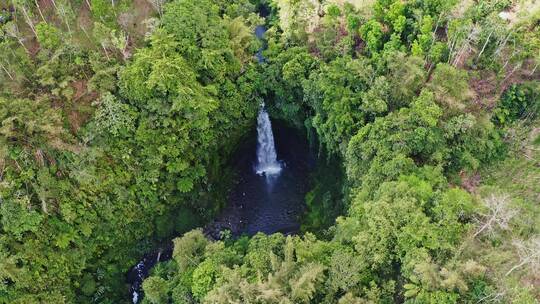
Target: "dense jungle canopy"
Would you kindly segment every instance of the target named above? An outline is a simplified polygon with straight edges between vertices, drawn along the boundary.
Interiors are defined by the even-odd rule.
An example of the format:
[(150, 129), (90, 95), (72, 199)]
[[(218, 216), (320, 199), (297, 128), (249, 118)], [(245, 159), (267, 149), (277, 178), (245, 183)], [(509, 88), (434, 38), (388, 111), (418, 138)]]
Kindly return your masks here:
[[(140, 303), (261, 303), (329, 303), (344, 304), (383, 303), (500, 303), (531, 304), (540, 302), (540, 36), (540, 2), (530, 0), (15, 0), (0, 2), (0, 304), (67, 303), (130, 303), (125, 274), (140, 258), (166, 240), (174, 238), (173, 259), (157, 264), (143, 284), (144, 297)], [(220, 239), (209, 238), (200, 230), (226, 206), (231, 182), (229, 160), (238, 146), (252, 133), (260, 106), (264, 101), (272, 118), (302, 132), (316, 152), (318, 165), (311, 174), (300, 233), (233, 237), (224, 231)], [(256, 27), (265, 25), (267, 31), (261, 41), (254, 34)], [(255, 54), (262, 49), (263, 60), (259, 63)]]

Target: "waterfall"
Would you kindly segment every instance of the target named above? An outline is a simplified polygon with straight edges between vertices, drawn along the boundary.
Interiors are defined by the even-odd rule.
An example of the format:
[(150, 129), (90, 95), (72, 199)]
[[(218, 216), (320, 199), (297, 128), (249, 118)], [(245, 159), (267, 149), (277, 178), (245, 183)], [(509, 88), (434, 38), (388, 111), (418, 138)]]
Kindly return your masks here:
[(255, 168), (256, 173), (260, 175), (266, 175), (266, 176), (279, 174), (282, 168), (280, 163), (278, 162), (275, 147), (273, 134), (269, 116), (263, 103), (259, 112), (257, 120), (257, 131), (258, 135), (257, 140), (258, 140), (257, 149), (257, 164)]

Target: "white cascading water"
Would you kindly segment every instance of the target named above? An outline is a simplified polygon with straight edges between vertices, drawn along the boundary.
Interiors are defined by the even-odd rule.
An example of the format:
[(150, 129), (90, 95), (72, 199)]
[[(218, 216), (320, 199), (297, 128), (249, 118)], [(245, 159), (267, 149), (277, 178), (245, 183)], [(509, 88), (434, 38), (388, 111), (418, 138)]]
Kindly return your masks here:
[(257, 120), (257, 131), (258, 135), (257, 140), (258, 140), (257, 149), (257, 163), (255, 168), (256, 174), (270, 176), (279, 174), (282, 168), (280, 162), (278, 162), (275, 147), (273, 134), (269, 116), (263, 103), (259, 112)]

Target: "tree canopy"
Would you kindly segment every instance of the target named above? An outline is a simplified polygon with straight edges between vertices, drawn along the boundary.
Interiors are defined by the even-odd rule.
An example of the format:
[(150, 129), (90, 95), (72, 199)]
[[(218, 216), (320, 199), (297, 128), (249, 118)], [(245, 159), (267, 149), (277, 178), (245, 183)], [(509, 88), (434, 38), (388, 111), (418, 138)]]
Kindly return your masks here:
[[(0, 2), (0, 303), (128, 303), (125, 274), (145, 254), (174, 238), (172, 258), (155, 266), (143, 283), (140, 303), (339, 303), (538, 303), (540, 211), (538, 207), (540, 80), (540, 6), (533, 1), (396, 1), (236, 0), (44, 1), (11, 0)], [(231, 178), (229, 159), (254, 129), (258, 109), (263, 101), (273, 119), (296, 128), (310, 140), (317, 163), (311, 177), (300, 222), (302, 230), (296, 235), (276, 234), (233, 237), (224, 230), (221, 239), (209, 239), (201, 230), (226, 204)], [(253, 34), (259, 25), (267, 30), (260, 39)]]

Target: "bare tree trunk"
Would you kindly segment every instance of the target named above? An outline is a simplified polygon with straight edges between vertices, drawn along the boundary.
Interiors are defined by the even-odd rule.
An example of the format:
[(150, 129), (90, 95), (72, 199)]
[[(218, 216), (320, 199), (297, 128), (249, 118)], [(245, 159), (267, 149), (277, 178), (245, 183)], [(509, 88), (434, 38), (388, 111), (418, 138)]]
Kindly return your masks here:
[(492, 30), (489, 34), (486, 40), (486, 41), (483, 46), (477, 57), (477, 59), (480, 59), (481, 56), (485, 50), (486, 47), (490, 39), (492, 34), (493, 34), (494, 30)]
[(428, 75), (430, 76), (432, 71), (434, 67), (434, 66), (433, 62), (430, 62), (428, 67), (427, 74)]
[(47, 23), (41, 10), (40, 5), (39, 6), (38, 0), (34, 0), (35, 2), (35, 4), (42, 19), (45, 23)]
[(488, 209), (488, 213), (481, 216), (485, 219), (479, 221), (482, 225), (473, 236), (473, 239), (479, 235), (486, 230), (489, 232), (493, 232), (497, 228), (503, 230), (510, 230), (510, 222), (514, 216), (518, 214), (518, 211), (511, 208), (509, 204), (509, 198), (507, 195), (499, 196), (491, 195), (489, 198), (482, 200), (482, 204)]
[(62, 18), (68, 29), (70, 36), (72, 36), (72, 33), (71, 28), (67, 19), (65, 16), (65, 10), (63, 6), (60, 10), (59, 7), (57, 5), (55, 0), (51, 0), (51, 1), (53, 4), (58, 15)]
[(46, 201), (43, 199), (42, 198), (41, 203), (42, 211), (46, 214), (48, 214), (47, 205)]
[(71, 36), (72, 36), (72, 32), (69, 24), (69, 21), (65, 18), (64, 17), (66, 25), (68, 29), (68, 31), (70, 35)]
[(449, 54), (447, 62), (449, 65), (452, 60), (452, 55), (454, 46), (454, 42), (453, 41), (449, 43)]
[(509, 77), (510, 79), (511, 74), (512, 76), (513, 74), (517, 69), (521, 67), (521, 64), (516, 64), (516, 65), (509, 74), (505, 77), (501, 83), (504, 83)]
[(486, 229), (491, 226), (495, 219), (495, 216), (498, 214), (496, 214), (488, 220), (473, 236), (473, 238), (475, 238), (480, 234)]
[(34, 34), (37, 38), (37, 34), (35, 30), (35, 27), (25, 7), (26, 6), (21, 6), (22, 11), (27, 23)]
[[(474, 28), (472, 28), (471, 27), (470, 32), (465, 40), (462, 45), (457, 52), (452, 63), (453, 66), (456, 66), (463, 53), (464, 53), (466, 49), (470, 47), (470, 40), (472, 39), (474, 32)], [(456, 43), (457, 45), (457, 40)]]
[[(442, 16), (442, 13), (440, 13), (438, 17), (434, 31), (432, 33), (432, 41), (431, 41), (429, 49), (431, 49), (433, 46), (436, 40), (436, 33), (438, 29), (441, 16)], [(425, 62), (427, 63), (429, 55), (427, 53), (425, 56)], [(429, 75), (429, 72), (428, 73)]]
[(24, 48), (27, 54), (31, 54), (30, 53), (28, 49), (24, 44), (22, 40), (22, 38), (21, 40), (18, 36), (17, 39), (17, 40), (20, 45)]
[(436, 39), (436, 33), (439, 27), (440, 20), (442, 16), (442, 12), (441, 12), (438, 17), (434, 31), (432, 33), (432, 40), (430, 48), (432, 47)]
[(511, 273), (518, 268), (522, 267), (523, 265), (527, 264), (528, 260), (523, 260), (522, 262), (518, 264), (513, 266), (505, 275), (506, 276), (507, 276)]
[(499, 46), (495, 52), (495, 55), (498, 55), (507, 43), (513, 33), (514, 32), (510, 31), (504, 40)]
[(452, 63), (453, 66), (456, 67), (462, 55), (468, 47), (469, 40), (467, 39), (466, 41), (459, 50), (456, 54)]
[(122, 54), (124, 62), (128, 59), (130, 55), (128, 51), (129, 41), (129, 35), (127, 35), (126, 38), (125, 46), (124, 47), (121, 52), (122, 52)]
[(62, 5), (61, 10), (57, 10), (60, 15), (62, 18), (68, 29), (69, 35), (72, 36), (72, 33), (71, 28), (69, 22), (69, 21), (66, 16), (65, 7), (63, 6)]
[(104, 44), (103, 43), (101, 44), (106, 56), (109, 61), (110, 59), (110, 58), (107, 50)]
[[(449, 40), (447, 44), (448, 44), (449, 54), (448, 58), (447, 63), (450, 63), (454, 46), (456, 39), (452, 39), (450, 40)], [(448, 35), (448, 28), (445, 29), (446, 35), (449, 39), (451, 38)]]
[(53, 4), (53, 5), (58, 12), (58, 8), (56, 4), (55, 0), (51, 0), (51, 1)]
[(114, 0), (111, 0), (112, 5), (113, 9), (113, 12), (115, 16), (117, 16), (115, 7), (115, 3)]
[(85, 35), (88, 39), (92, 39), (85, 28), (82, 26), (80, 26), (81, 29)]
[(509, 62), (514, 56), (517, 53), (516, 48), (516, 43), (514, 40), (514, 44), (513, 48), (512, 53), (507, 59), (505, 62), (505, 63), (502, 68), (502, 69), (506, 69), (507, 66)]
[(535, 72), (539, 64), (540, 63), (536, 63), (536, 64), (531, 73), (530, 72), (531, 77)]
[[(14, 8), (15, 12), (14, 16), (15, 21), (13, 24), (13, 30), (10, 30), (8, 33), (9, 36), (16, 39), (17, 41), (23, 48), (26, 52), (28, 54), (30, 54), (29, 50), (25, 46), (21, 37), (21, 34), (18, 28), (17, 23), (18, 25), (17, 11), (17, 7), (15, 6)], [(11, 50), (13, 55), (14, 54), (15, 54), (13, 50)]]
[(3, 64), (0, 64), (0, 66), (5, 72), (11, 80), (14, 80), (13, 76), (12, 76)]
[(513, 271), (525, 265), (530, 264), (532, 274), (533, 273), (537, 273), (540, 268), (540, 236), (536, 236), (526, 241), (517, 240), (513, 242), (515, 247), (517, 247), (518, 254), (520, 259), (520, 262), (512, 267), (505, 275), (506, 276), (510, 275)]
[(0, 183), (3, 179), (3, 176), (5, 168), (5, 163), (4, 159), (0, 159)]

